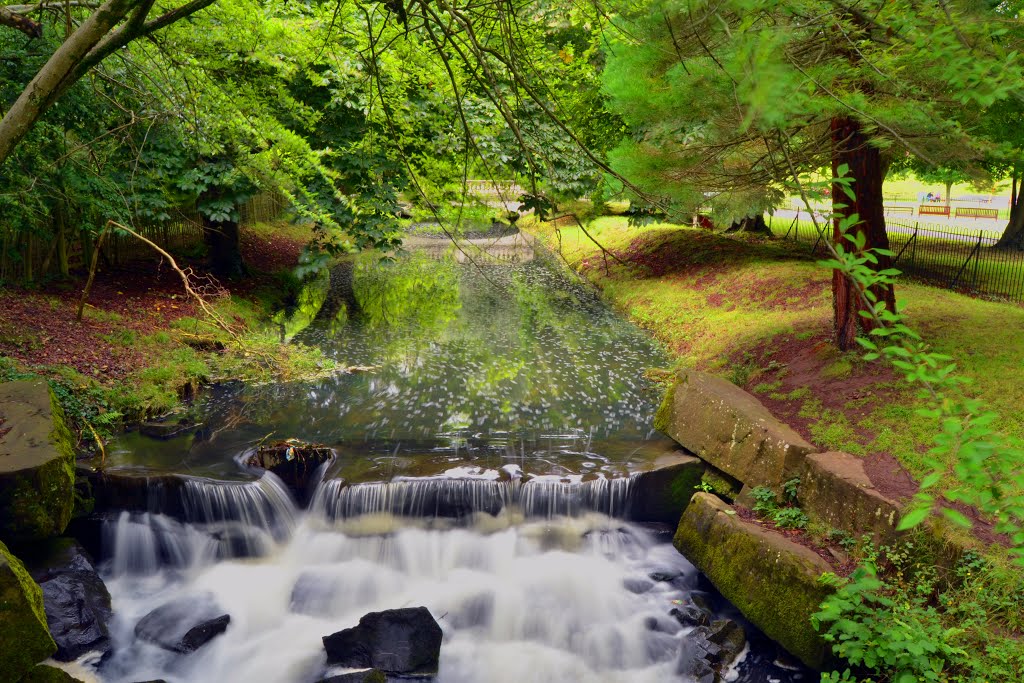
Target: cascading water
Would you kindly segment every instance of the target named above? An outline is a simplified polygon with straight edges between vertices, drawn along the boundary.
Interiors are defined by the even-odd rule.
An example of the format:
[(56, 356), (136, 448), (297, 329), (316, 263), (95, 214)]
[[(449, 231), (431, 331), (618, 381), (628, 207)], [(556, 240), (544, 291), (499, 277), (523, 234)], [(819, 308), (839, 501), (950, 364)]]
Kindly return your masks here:
[[(692, 605), (706, 585), (661, 532), (626, 521), (638, 486), (632, 477), (672, 447), (649, 430), (658, 395), (643, 378), (644, 369), (665, 360), (647, 338), (618, 319), (593, 296), (541, 263), (489, 267), (485, 278), (472, 268), (409, 259), (389, 270), (369, 262), (332, 273), (328, 284), (343, 300), (305, 297), (321, 307), (279, 320), (283, 333), (318, 345), (331, 357), (377, 370), (298, 384), (252, 386), (204, 407), (205, 429), (178, 440), (154, 442), (132, 434), (112, 449), (110, 467), (132, 470), (145, 461), (162, 475), (186, 470), (194, 477), (160, 489), (160, 495), (132, 497), (136, 511), (115, 514), (104, 526), (102, 570), (113, 598), (112, 653), (83, 662), (101, 683), (315, 683), (329, 673), (321, 637), (355, 625), (368, 612), (425, 605), (444, 631), (437, 683), (689, 683), (678, 672), (690, 627), (669, 614), (677, 604)], [(255, 481), (214, 481), (193, 475), (232, 479), (251, 477), (233, 461), (271, 433), (326, 444), (340, 454), (305, 511), (297, 510), (286, 486), (270, 472)], [(167, 650), (136, 634), (138, 623), (168, 604), (199, 618), (231, 616), (226, 631), (187, 655)], [(753, 644), (729, 675), (744, 683), (788, 683), (813, 678), (772, 664), (776, 649), (749, 630)], [(736, 614), (711, 595), (715, 616)]]
[(575, 517), (588, 512), (598, 512), (614, 517), (623, 517), (627, 510), (632, 477), (613, 479), (601, 478), (585, 482), (567, 482), (538, 478), (524, 483), (516, 479), (505, 481), (485, 481), (478, 479), (437, 478), (351, 485), (341, 480), (328, 480), (318, 488), (311, 504), (312, 509), (330, 519), (348, 518), (369, 514), (386, 514), (409, 517), (460, 517), (474, 513), (497, 514), (505, 509), (517, 511), (526, 517), (553, 518), (559, 516)]
[(217, 482), (193, 479), (186, 480), (180, 492), (183, 522), (162, 514), (121, 512), (117, 518), (106, 523), (103, 530), (104, 553), (111, 558), (109, 570), (114, 576), (155, 574), (163, 567), (182, 569), (202, 565), (220, 558), (259, 556), (268, 553), (276, 541), (285, 541), (294, 530), (298, 513), (285, 485), (273, 473), (267, 472), (256, 482)]

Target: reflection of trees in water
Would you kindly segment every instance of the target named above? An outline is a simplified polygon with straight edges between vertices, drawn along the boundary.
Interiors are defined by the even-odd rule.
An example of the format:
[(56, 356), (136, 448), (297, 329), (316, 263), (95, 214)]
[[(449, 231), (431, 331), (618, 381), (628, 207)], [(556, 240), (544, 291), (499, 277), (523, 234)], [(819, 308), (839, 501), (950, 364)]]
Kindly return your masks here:
[(291, 436), (331, 442), (364, 438), (427, 438), (444, 431), (481, 432), (500, 430), (515, 432), (559, 431), (569, 427), (606, 434), (625, 429), (636, 437), (645, 434), (655, 395), (640, 375), (647, 366), (664, 360), (649, 341), (602, 306), (591, 291), (568, 281), (559, 273), (537, 262), (512, 266), (489, 266), (483, 275), (471, 267), (414, 255), (389, 264), (362, 257), (332, 271), (329, 279), (312, 285), (330, 291), (313, 314), (319, 295), (308, 295), (309, 308), (299, 308), (309, 322), (295, 340), (323, 346), (326, 352), (349, 364), (383, 366), (374, 373), (329, 378), (300, 385), (270, 385), (246, 388), (236, 399), (235, 416)]

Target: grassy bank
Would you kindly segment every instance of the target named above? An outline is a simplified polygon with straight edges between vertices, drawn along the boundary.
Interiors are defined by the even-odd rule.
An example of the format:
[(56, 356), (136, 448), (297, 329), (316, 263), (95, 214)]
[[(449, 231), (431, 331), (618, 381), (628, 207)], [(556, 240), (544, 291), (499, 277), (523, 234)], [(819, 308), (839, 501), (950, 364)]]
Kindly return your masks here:
[[(896, 498), (907, 498), (915, 489), (914, 479), (925, 472), (923, 457), (937, 425), (916, 412), (920, 404), (915, 387), (896, 377), (884, 363), (864, 363), (857, 353), (840, 354), (831, 344), (831, 273), (817, 266), (813, 259), (787, 245), (754, 238), (733, 238), (673, 225), (630, 226), (624, 217), (601, 217), (590, 223), (587, 231), (613, 255), (607, 255), (573, 223), (534, 225), (530, 227), (572, 267), (600, 287), (611, 302), (665, 343), (681, 364), (717, 373), (755, 393), (777, 414), (819, 447), (863, 455), (875, 485)], [(897, 288), (898, 299), (910, 325), (922, 333), (936, 350), (952, 356), (969, 383), (965, 392), (983, 398), (1001, 414), (1001, 430), (1024, 437), (1024, 417), (1017, 407), (1024, 401), (1024, 348), (1018, 334), (1024, 327), (1024, 307), (985, 301), (922, 285), (906, 283)]]
[[(840, 353), (831, 344), (831, 275), (803, 252), (775, 242), (749, 237), (732, 238), (672, 225), (631, 226), (620, 216), (593, 219), (586, 231), (610, 253), (605, 253), (573, 222), (528, 225), (575, 270), (601, 288), (607, 299), (663, 342), (677, 358), (676, 363), (720, 374), (757, 395), (776, 414), (822, 450), (844, 450), (862, 457), (873, 484), (890, 497), (905, 500), (917, 490), (916, 482), (927, 470), (923, 457), (939, 428), (935, 421), (916, 412), (923, 404), (915, 389), (881, 362), (864, 362), (858, 352)], [(827, 607), (835, 637), (845, 641), (856, 667), (854, 673), (823, 678), (832, 681), (912, 680), (1017, 682), (1024, 676), (1024, 614), (1020, 609), (1024, 588), (1018, 565), (1011, 564), (1005, 547), (984, 520), (978, 520), (970, 533), (948, 528), (960, 547), (971, 547), (951, 567), (949, 558), (936, 556), (936, 544), (912, 537), (892, 547), (877, 547), (870, 539), (838, 535), (831, 529), (806, 529), (812, 543), (878, 568), (880, 582), (872, 576), (851, 579)], [(1000, 414), (999, 430), (1024, 436), (1024, 420), (1018, 408), (1024, 398), (1024, 348), (1018, 333), (1024, 326), (1024, 307), (991, 302), (912, 283), (900, 283), (896, 292), (908, 324), (921, 333), (935, 349), (954, 358), (962, 375), (971, 381), (964, 392), (982, 398)]]
[[(49, 378), (79, 434), (80, 447), (89, 447), (127, 424), (166, 413), (176, 408), (202, 385), (230, 378), (257, 381), (296, 379), (336, 371), (335, 363), (322, 357), (318, 350), (280, 343), (279, 331), (268, 324), (272, 311), (288, 304), (299, 288), (291, 272), (310, 237), (308, 228), (279, 223), (259, 224), (243, 231), (241, 248), (249, 275), (217, 292), (207, 287), (209, 305), (231, 330), (220, 328), (184, 291), (178, 275), (160, 261), (141, 261), (99, 271), (81, 322), (75, 320), (81, 281), (53, 282), (31, 289), (10, 287), (0, 290), (0, 308), (6, 312), (0, 322), (0, 380), (39, 375)], [(193, 267), (198, 283), (204, 283), (201, 250), (175, 255), (181, 265)]]

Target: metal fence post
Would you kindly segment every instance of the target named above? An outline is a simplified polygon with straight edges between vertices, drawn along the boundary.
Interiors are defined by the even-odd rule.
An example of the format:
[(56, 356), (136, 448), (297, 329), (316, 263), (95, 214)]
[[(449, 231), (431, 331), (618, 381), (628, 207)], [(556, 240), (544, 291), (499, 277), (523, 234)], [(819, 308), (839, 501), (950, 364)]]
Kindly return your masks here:
[(911, 252), (911, 267), (916, 270), (916, 254), (917, 242), (919, 227), (919, 221), (915, 221), (915, 226), (913, 236), (913, 244)]
[(978, 285), (978, 268), (980, 260), (983, 235), (983, 231), (979, 230), (978, 237), (978, 241), (975, 250), (976, 256), (972, 276), (972, 284), (976, 289)]

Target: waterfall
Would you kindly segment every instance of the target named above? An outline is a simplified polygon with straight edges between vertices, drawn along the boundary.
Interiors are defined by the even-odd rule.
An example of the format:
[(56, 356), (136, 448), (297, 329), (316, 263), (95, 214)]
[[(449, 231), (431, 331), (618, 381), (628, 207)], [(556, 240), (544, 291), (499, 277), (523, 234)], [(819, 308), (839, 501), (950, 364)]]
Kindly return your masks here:
[(223, 524), (236, 522), (265, 531), (278, 540), (287, 537), (294, 528), (297, 517), (297, 509), (286, 486), (276, 475), (268, 471), (256, 482), (222, 482), (200, 479), (188, 479), (181, 491), (185, 521), (200, 524)]
[(310, 507), (313, 512), (329, 520), (342, 519), (371, 514), (388, 514), (405, 517), (464, 517), (473, 513), (497, 514), (503, 510), (514, 509), (529, 518), (575, 517), (590, 512), (599, 512), (612, 517), (622, 517), (626, 515), (634, 477), (576, 482), (553, 481), (543, 478), (526, 481), (492, 481), (476, 479), (449, 479), (443, 478), (404, 480), (380, 483), (349, 484), (342, 480), (328, 480), (321, 483), (315, 493)]
[(198, 479), (186, 479), (180, 491), (183, 521), (157, 512), (123, 512), (104, 523), (102, 536), (104, 556), (108, 558), (108, 570), (113, 576), (151, 575), (167, 567), (178, 569), (205, 567), (220, 559), (264, 556), (277, 543), (285, 542), (294, 531), (299, 514), (284, 484), (272, 473), (267, 472), (259, 480), (252, 482), (220, 482)]

